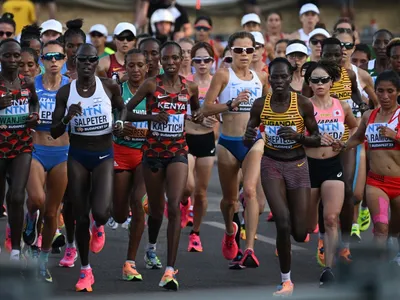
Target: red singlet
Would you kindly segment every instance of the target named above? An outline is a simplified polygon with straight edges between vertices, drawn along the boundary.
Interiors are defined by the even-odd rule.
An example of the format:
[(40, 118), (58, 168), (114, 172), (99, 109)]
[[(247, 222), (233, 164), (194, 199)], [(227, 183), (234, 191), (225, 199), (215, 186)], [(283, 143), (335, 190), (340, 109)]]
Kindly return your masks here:
[(117, 60), (115, 56), (115, 54), (111, 54), (110, 56), (109, 54), (110, 62), (110, 66), (107, 72), (107, 77), (110, 78), (114, 79), (114, 76), (120, 72), (124, 72), (125, 70), (125, 66), (120, 64)]

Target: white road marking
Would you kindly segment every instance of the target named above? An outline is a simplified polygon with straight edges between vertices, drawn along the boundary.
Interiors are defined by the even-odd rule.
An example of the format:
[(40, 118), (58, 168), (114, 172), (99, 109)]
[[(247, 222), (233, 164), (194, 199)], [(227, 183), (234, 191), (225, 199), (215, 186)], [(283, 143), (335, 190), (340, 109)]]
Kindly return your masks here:
[[(258, 234), (257, 233), (258, 241), (264, 242), (270, 244), (274, 246), (276, 245), (276, 240), (268, 237)], [(213, 227), (215, 227), (224, 230), (225, 230), (225, 225), (222, 223), (211, 221), (207, 221), (202, 223)], [(308, 249), (295, 245), (292, 244), (291, 249), (294, 251), (305, 251)]]

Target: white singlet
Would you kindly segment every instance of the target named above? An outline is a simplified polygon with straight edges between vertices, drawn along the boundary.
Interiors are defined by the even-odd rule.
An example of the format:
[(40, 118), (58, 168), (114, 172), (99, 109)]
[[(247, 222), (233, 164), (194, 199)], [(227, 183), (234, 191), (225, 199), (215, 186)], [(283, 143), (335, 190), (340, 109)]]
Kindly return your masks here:
[(97, 76), (95, 77), (96, 83), (96, 88), (94, 94), (88, 98), (83, 98), (78, 94), (76, 86), (76, 80), (72, 80), (70, 87), (70, 93), (68, 98), (67, 107), (68, 108), (73, 104), (81, 103), (82, 111), (82, 115), (78, 115), (72, 118), (70, 122), (71, 133), (78, 135), (91, 136), (97, 136), (109, 134), (112, 132), (112, 106), (111, 101), (105, 91), (101, 81)]
[(231, 100), (233, 101), (238, 96), (241, 91), (248, 90), (250, 94), (249, 102), (241, 103), (237, 109), (233, 111), (229, 111), (229, 113), (237, 113), (250, 112), (251, 108), (253, 104), (256, 99), (261, 97), (263, 90), (263, 86), (261, 82), (256, 73), (252, 70), (250, 70), (253, 76), (252, 80), (246, 81), (242, 80), (238, 78), (234, 71), (229, 67), (229, 80), (227, 85), (221, 93), (219, 97), (219, 103), (226, 103)]

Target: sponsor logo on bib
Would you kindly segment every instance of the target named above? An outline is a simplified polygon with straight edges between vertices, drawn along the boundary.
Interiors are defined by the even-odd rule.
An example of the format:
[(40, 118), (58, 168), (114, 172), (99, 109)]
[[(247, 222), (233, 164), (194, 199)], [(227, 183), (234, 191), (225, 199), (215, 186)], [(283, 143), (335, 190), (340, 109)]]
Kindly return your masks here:
[(11, 130), (22, 129), (26, 127), (26, 121), (28, 117), (29, 113), (29, 102), (27, 98), (20, 98), (22, 99), (12, 100), (12, 105), (4, 109), (0, 110), (0, 121), (1, 129), (6, 129)]
[[(168, 123), (164, 124), (155, 122), (151, 122), (151, 126), (150, 129), (152, 132), (153, 136), (166, 137), (179, 137), (183, 135), (184, 129), (185, 115), (183, 114), (176, 114), (172, 115), (169, 115)], [(157, 115), (157, 113), (153, 113), (153, 115)]]
[(76, 116), (72, 119), (72, 132), (76, 132), (80, 133), (87, 132), (92, 132), (101, 131), (109, 128), (109, 121), (105, 111), (104, 113), (101, 104), (98, 104), (91, 107), (82, 108), (82, 115)]
[[(267, 137), (267, 144), (277, 149), (290, 149), (298, 142), (291, 140), (286, 140), (279, 136), (278, 133), (279, 129), (283, 126), (278, 126), (266, 125), (265, 128), (265, 134)], [(288, 126), (291, 127), (294, 131), (298, 131), (296, 126)]]
[(380, 133), (378, 128), (384, 126), (384, 127), (388, 127), (392, 129), (395, 129), (391, 126), (386, 123), (371, 123), (373, 124), (368, 124), (366, 131), (366, 136), (368, 141), (368, 145), (371, 149), (374, 148), (392, 148), (395, 146), (395, 142), (391, 139), (383, 136)]

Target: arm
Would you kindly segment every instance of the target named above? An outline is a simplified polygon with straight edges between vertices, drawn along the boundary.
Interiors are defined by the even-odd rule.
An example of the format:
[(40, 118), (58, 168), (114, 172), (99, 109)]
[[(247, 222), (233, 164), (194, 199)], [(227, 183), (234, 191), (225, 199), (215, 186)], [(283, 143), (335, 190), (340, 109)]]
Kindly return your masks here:
[(62, 135), (64, 134), (67, 125), (70, 120), (65, 121), (64, 118), (70, 88), (70, 84), (68, 84), (59, 89), (57, 93), (56, 98), (56, 106), (53, 113), (52, 119), (52, 123), (50, 131), (51, 135), (54, 139), (56, 139)]
[(313, 96), (313, 92), (310, 86), (304, 81), (303, 84), (302, 91), (302, 95), (306, 97), (311, 98)]
[(154, 78), (149, 78), (141, 85), (135, 94), (129, 101), (126, 106), (127, 112), (127, 120), (130, 121), (147, 121), (152, 120), (152, 116), (151, 114), (147, 114), (143, 115), (133, 113), (132, 111), (141, 101), (147, 97), (151, 96), (153, 94), (151, 93), (155, 91), (155, 83)]
[(341, 104), (344, 112), (345, 114), (345, 120), (344, 122), (348, 127), (350, 131), (350, 134), (353, 135), (356, 130), (358, 126), (357, 120), (356, 120), (354, 116), (351, 108), (349, 104), (344, 101), (340, 101)]
[(317, 123), (315, 117), (314, 112), (314, 108), (312, 102), (308, 99), (304, 97), (299, 95), (298, 98), (298, 104), (301, 109), (305, 126), (310, 134), (308, 137), (303, 134), (299, 134), (297, 141), (303, 145), (307, 147), (321, 147), (321, 140)]
[(352, 70), (347, 70), (349, 77), (351, 81), (352, 87), (351, 85), (352, 93), (352, 99), (354, 102), (355, 103), (360, 106), (363, 102), (365, 104), (362, 100), (360, 92), (358, 88), (357, 79), (355, 72)]
[(204, 116), (215, 115), (221, 113), (226, 112), (230, 109), (226, 104), (214, 103), (220, 94), (227, 84), (229, 80), (228, 69), (218, 69), (216, 73), (213, 77), (209, 88), (206, 94), (204, 104), (202, 109)]
[(115, 121), (125, 121), (127, 116), (127, 110), (122, 97), (121, 95), (121, 91), (120, 87), (115, 81), (111, 79), (106, 79), (108, 80), (104, 80), (104, 83), (111, 92), (112, 94), (111, 101), (113, 109), (116, 109), (116, 116)]
[(102, 77), (107, 78), (107, 71), (109, 70), (110, 66), (110, 59), (108, 55), (100, 59), (99, 63), (97, 67), (96, 74), (98, 77)]
[(148, 10), (150, 5), (149, 1), (143, 0), (141, 0), (139, 8), (136, 13), (136, 20), (135, 25), (137, 29), (138, 29), (146, 24)]
[(193, 82), (189, 82), (188, 87), (189, 92), (190, 96), (190, 100), (189, 100), (191, 108), (192, 111), (196, 111), (200, 109), (200, 106), (198, 98), (199, 94), (198, 86), (197, 84)]
[(34, 84), (33, 85), (31, 88), (31, 97), (29, 103), (29, 112), (30, 114), (34, 113), (38, 114), (39, 112), (39, 107), (40, 109), (38, 97), (36, 91)]
[(371, 112), (366, 112), (363, 116), (361, 121), (356, 132), (355, 132), (345, 144), (344, 148), (347, 149), (351, 149), (364, 142), (365, 137), (365, 133), (369, 117), (370, 117)]
[(265, 96), (268, 94), (269, 90), (269, 86), (268, 77), (266, 73), (264, 72), (257, 72), (257, 74), (259, 78), (263, 85), (263, 90), (262, 95)]
[(246, 146), (250, 148), (254, 143), (255, 137), (256, 139), (257, 132), (256, 128), (260, 125), (261, 122), (260, 117), (264, 104), (265, 97), (262, 97), (255, 100), (251, 109), (250, 114), (250, 118), (248, 122), (247, 127), (243, 141)]
[(365, 85), (364, 90), (367, 94), (370, 101), (371, 100), (372, 101), (375, 107), (377, 107), (378, 103), (378, 100), (374, 90), (374, 84), (371, 76), (365, 70), (359, 69), (359, 74), (362, 78), (362, 82), (363, 81)]

